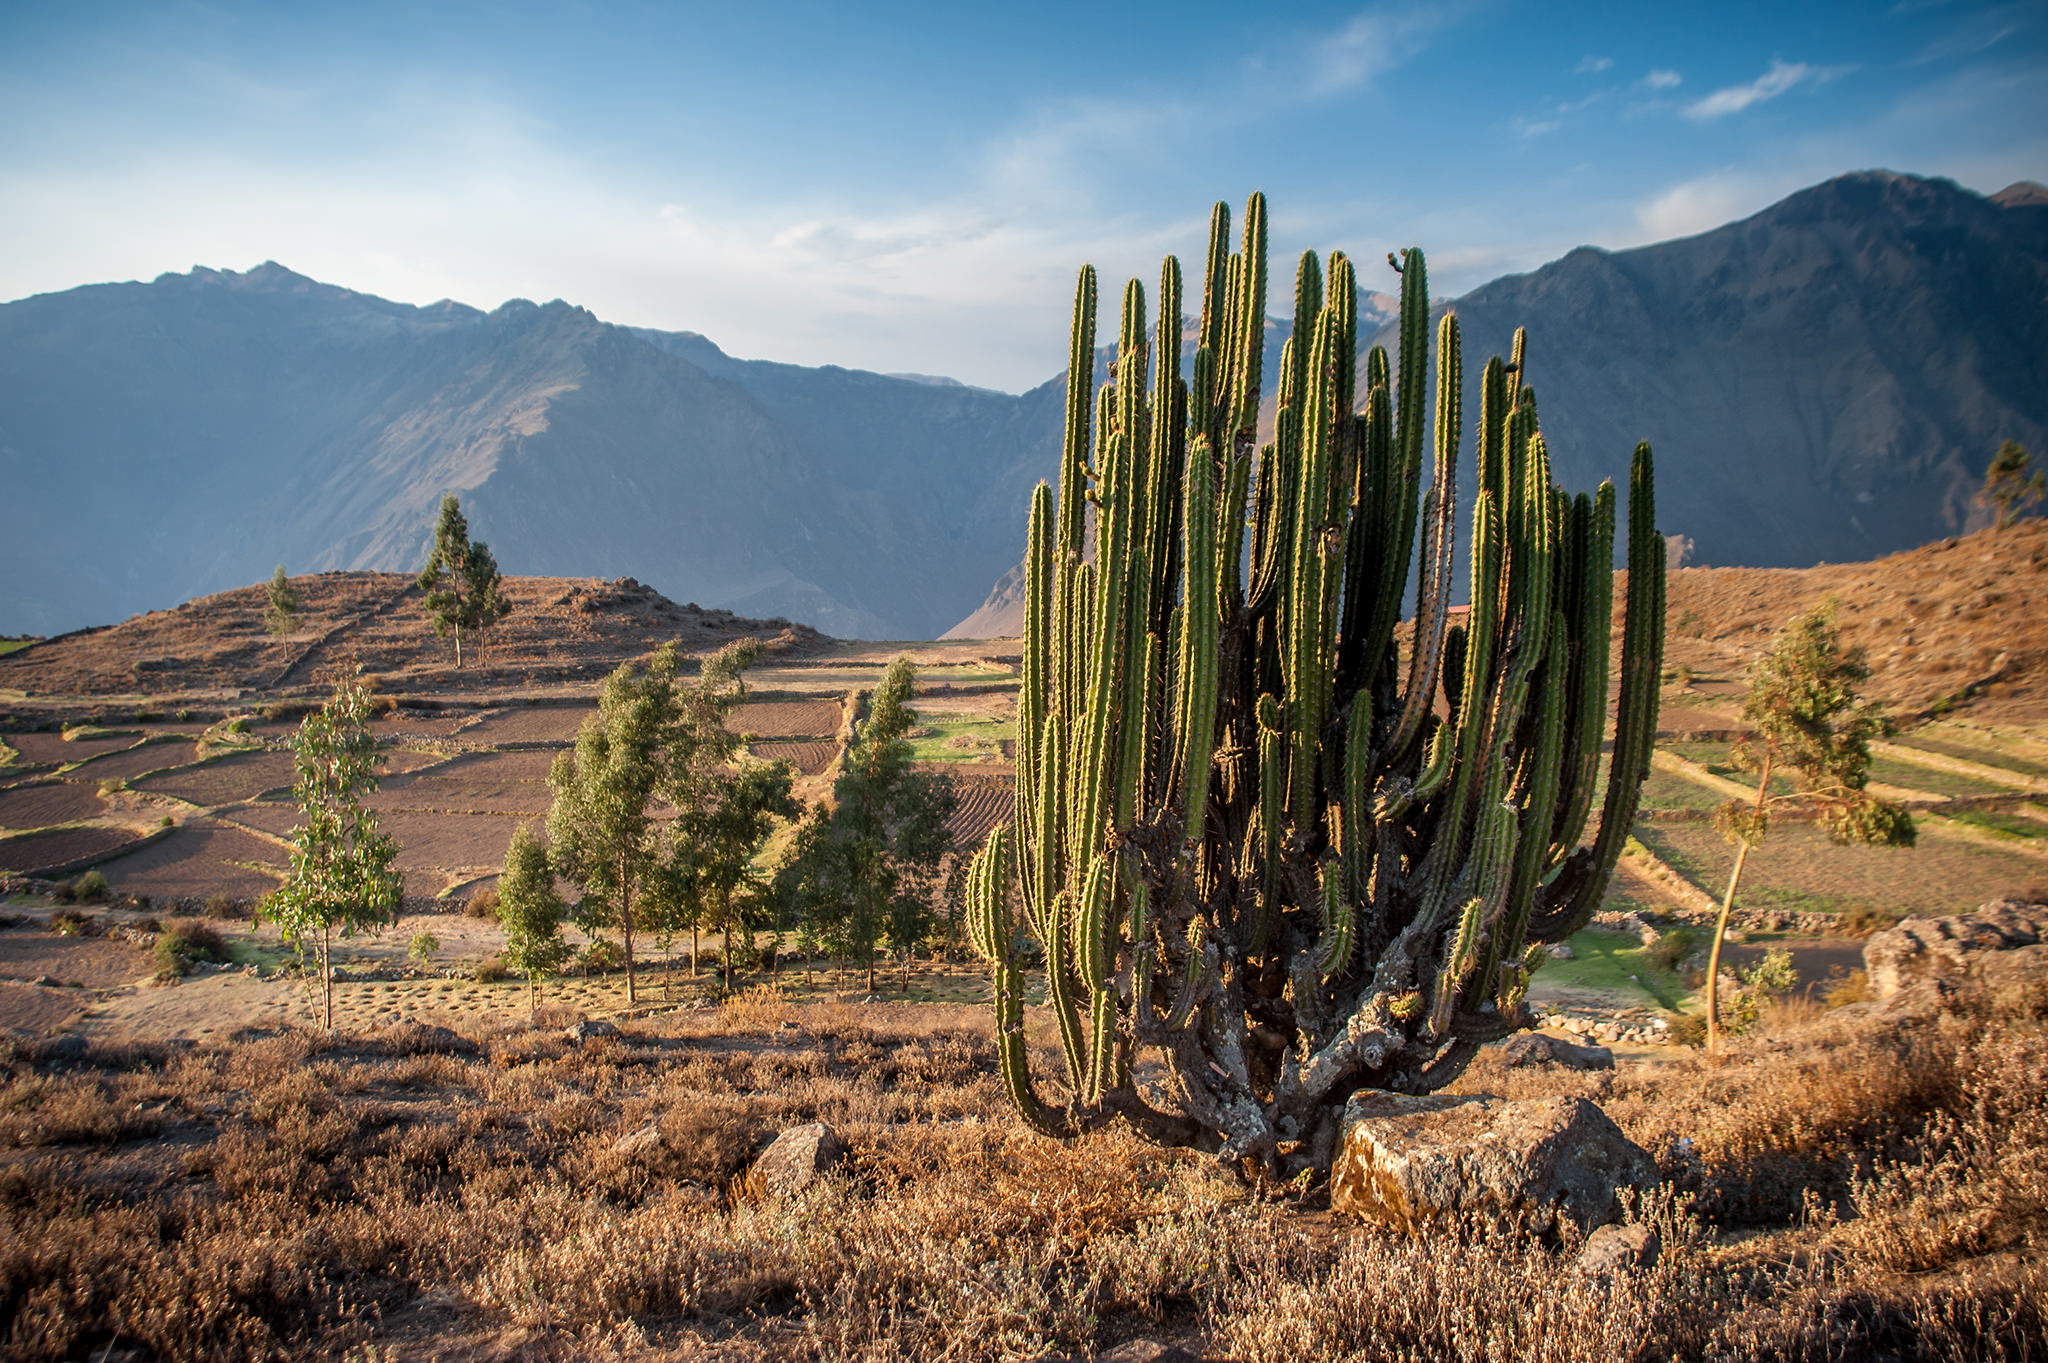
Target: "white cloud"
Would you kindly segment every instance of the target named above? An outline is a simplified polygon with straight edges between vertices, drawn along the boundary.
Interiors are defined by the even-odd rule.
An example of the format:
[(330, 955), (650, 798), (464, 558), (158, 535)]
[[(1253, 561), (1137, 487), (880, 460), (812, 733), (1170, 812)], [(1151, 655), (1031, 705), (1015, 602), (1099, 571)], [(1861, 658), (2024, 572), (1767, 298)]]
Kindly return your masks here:
[(1601, 73), (1611, 68), (1614, 64), (1611, 58), (1603, 56), (1587, 55), (1580, 60), (1574, 70), (1574, 74), (1584, 75)]
[(1851, 68), (1815, 66), (1805, 62), (1789, 63), (1774, 57), (1768, 70), (1754, 81), (1716, 91), (1686, 107), (1683, 113), (1694, 121), (1708, 121), (1743, 111), (1751, 106), (1777, 97), (1805, 83), (1823, 83), (1844, 73)]
[(1312, 96), (1325, 97), (1362, 88), (1403, 64), (1419, 51), (1427, 35), (1451, 16), (1447, 8), (1391, 9), (1374, 7), (1360, 11), (1337, 30), (1312, 43), (1304, 87)]
[(1695, 235), (1747, 216), (1808, 181), (1796, 176), (1762, 175), (1724, 171), (1675, 184), (1636, 208), (1635, 217), (1642, 241), (1659, 241)]
[(1664, 90), (1676, 88), (1683, 83), (1682, 74), (1674, 69), (1666, 68), (1656, 68), (1649, 71), (1640, 82), (1644, 87), (1654, 90)]

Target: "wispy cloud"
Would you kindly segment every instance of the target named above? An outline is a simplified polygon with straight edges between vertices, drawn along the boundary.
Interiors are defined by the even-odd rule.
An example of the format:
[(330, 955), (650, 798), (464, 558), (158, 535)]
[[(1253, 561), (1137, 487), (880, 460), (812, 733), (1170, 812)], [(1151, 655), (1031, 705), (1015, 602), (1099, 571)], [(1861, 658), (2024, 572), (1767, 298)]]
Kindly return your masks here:
[(1360, 11), (1339, 28), (1312, 42), (1305, 87), (1313, 95), (1325, 97), (1363, 88), (1411, 59), (1424, 45), (1429, 34), (1452, 17), (1449, 7), (1398, 9), (1377, 6)]
[(1584, 75), (1605, 72), (1614, 65), (1613, 58), (1588, 54), (1580, 60), (1574, 70), (1574, 74)]
[(1753, 81), (1715, 91), (1685, 108), (1684, 114), (1695, 121), (1709, 121), (1737, 113), (1786, 93), (1803, 84), (1820, 84), (1842, 75), (1852, 68), (1816, 66), (1805, 62), (1789, 63), (1775, 57), (1765, 73)]
[(1663, 90), (1674, 89), (1683, 83), (1683, 76), (1678, 70), (1667, 68), (1653, 68), (1641, 79), (1640, 85), (1652, 90)]

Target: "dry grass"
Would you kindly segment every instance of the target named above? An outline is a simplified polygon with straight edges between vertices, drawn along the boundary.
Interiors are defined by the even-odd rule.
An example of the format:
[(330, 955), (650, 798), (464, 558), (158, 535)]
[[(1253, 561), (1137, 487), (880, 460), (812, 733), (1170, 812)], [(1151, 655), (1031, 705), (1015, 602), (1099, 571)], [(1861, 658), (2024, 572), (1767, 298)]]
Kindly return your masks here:
[[(557, 1030), (511, 1029), (465, 1036), (412, 1024), (341, 1039), (294, 1031), (218, 1047), (0, 1050), (0, 1314), (7, 1356), (334, 1356), (360, 1348), (476, 1357), (1019, 1358), (1085, 1354), (1142, 1333), (1233, 1359), (2041, 1358), (2044, 1351), (2042, 1236), (2048, 1229), (2048, 1042), (2032, 1012), (1981, 1012), (1864, 1035), (1844, 1009), (1813, 1019), (1780, 1018), (1731, 1057), (1568, 1077), (1477, 1067), (1466, 1082), (1496, 1092), (1585, 1091), (1661, 1157), (1668, 1187), (1631, 1213), (1659, 1224), (1667, 1247), (1657, 1268), (1602, 1286), (1574, 1271), (1570, 1246), (1483, 1232), (1382, 1236), (1334, 1220), (1310, 1190), (1255, 1190), (1196, 1156), (1159, 1150), (1115, 1130), (1064, 1145), (1025, 1134), (1007, 1116), (984, 1023), (965, 1009), (792, 1004), (763, 994), (638, 1024), (627, 1037), (574, 1047)], [(851, 1146), (841, 1173), (791, 1200), (756, 1197), (743, 1171), (775, 1130), (817, 1118), (835, 1124)]]

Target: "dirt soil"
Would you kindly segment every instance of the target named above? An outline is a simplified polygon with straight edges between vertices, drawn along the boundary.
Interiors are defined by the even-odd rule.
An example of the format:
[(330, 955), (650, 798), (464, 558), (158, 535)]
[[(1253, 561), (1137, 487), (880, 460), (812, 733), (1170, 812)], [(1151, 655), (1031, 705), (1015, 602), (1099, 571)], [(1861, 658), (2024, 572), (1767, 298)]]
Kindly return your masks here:
[(551, 683), (599, 680), (622, 662), (640, 657), (673, 637), (690, 653), (704, 653), (742, 636), (760, 637), (776, 652), (799, 656), (819, 650), (827, 641), (809, 627), (678, 605), (631, 579), (506, 578), (504, 586), (514, 610), (492, 631), (481, 660), (457, 671), (452, 642), (434, 635), (421, 593), (408, 574), (334, 571), (293, 579), (304, 606), (300, 627), (284, 637), (269, 634), (263, 622), (266, 585), (239, 588), (104, 627), (59, 636), (0, 658), (0, 688), (35, 698), (172, 694), (232, 700), (250, 692), (306, 694), (324, 689), (327, 673), (345, 659), (354, 659), (391, 689), (461, 694)]
[[(1874, 672), (1868, 692), (1885, 701), (1897, 719), (1924, 715), (1946, 699), (1950, 707), (1989, 719), (2037, 719), (2048, 709), (2048, 520), (2030, 519), (2004, 531), (1983, 531), (1863, 563), (1794, 569), (1686, 567), (1669, 574), (1667, 667), (1688, 666), (1697, 672), (1738, 674), (1788, 619), (1832, 594), (1839, 601), (1839, 623), (1847, 643), (1864, 649)], [(1666, 719), (1665, 728), (1714, 728)]]

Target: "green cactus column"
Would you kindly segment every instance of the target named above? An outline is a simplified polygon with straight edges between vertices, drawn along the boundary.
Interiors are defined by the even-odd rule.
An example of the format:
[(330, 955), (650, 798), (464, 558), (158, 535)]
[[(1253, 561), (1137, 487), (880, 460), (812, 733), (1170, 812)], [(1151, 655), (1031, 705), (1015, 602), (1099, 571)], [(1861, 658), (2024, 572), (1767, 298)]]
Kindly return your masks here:
[[(1124, 1118), (1156, 1137), (1286, 1173), (1327, 1164), (1343, 1099), (1360, 1085), (1425, 1092), (1452, 1078), (1477, 1045), (1521, 1024), (1520, 999), (1541, 944), (1574, 930), (1598, 903), (1633, 816), (1653, 737), (1662, 642), (1663, 564), (1647, 445), (1636, 450), (1628, 504), (1628, 588), (1613, 755), (1598, 825), (1587, 840), (1605, 728), (1616, 504), (1612, 486), (1572, 497), (1554, 486), (1521, 336), (1480, 371), (1473, 480), (1470, 607), (1460, 624), (1449, 619), (1464, 399), (1462, 336), (1454, 314), (1431, 320), (1423, 253), (1390, 255), (1402, 298), (1396, 353), (1356, 354), (1356, 270), (1344, 253), (1303, 254), (1296, 273), (1294, 330), (1279, 363), (1271, 442), (1258, 443), (1265, 335), (1266, 209), (1254, 194), (1234, 252), (1228, 208), (1213, 211), (1192, 355), (1182, 363), (1180, 263), (1164, 262), (1154, 328), (1139, 283), (1125, 286), (1112, 381), (1092, 393), (1096, 278), (1085, 268), (1077, 282), (1060, 486), (1035, 490), (1027, 546), (1016, 821), (993, 832), (969, 875), (968, 935), (992, 969), (1005, 1090), (1030, 1124), (1057, 1134)], [(1042, 971), (1066, 1072), (1041, 1089), (1022, 1041), (1026, 969)], [(1138, 1050), (1157, 1055), (1168, 1081), (1146, 1097), (1131, 1078)]]

